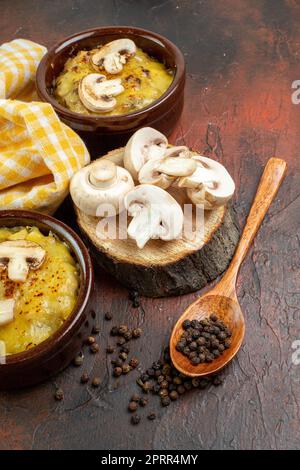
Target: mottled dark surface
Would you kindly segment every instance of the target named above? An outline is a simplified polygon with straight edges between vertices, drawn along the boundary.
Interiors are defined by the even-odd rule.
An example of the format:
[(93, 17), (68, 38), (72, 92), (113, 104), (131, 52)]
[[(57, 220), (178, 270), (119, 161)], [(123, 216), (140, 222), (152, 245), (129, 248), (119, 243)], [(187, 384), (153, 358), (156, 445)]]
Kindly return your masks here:
[[(238, 356), (226, 371), (224, 386), (190, 394), (166, 409), (161, 409), (157, 400), (147, 409), (157, 411), (158, 419), (152, 423), (144, 419), (138, 427), (130, 426), (126, 406), (128, 397), (135, 389), (135, 372), (118, 380), (111, 378), (104, 352), (108, 339), (109, 323), (103, 320), (103, 313), (110, 309), (116, 323), (124, 322), (143, 327), (144, 335), (133, 347), (144, 365), (157, 358), (178, 316), (198, 294), (169, 299), (142, 299), (142, 308), (133, 310), (126, 291), (98, 269), (94, 303), (101, 326), (101, 353), (95, 356), (87, 354), (85, 367), (91, 374), (102, 376), (102, 386), (97, 390), (78, 385), (81, 369), (71, 367), (54, 379), (33, 389), (0, 395), (0, 449), (83, 449), (203, 449), (268, 449), (299, 448), (300, 365), (292, 364), (292, 342), (300, 338), (300, 254), (300, 208), (299, 187), (300, 107), (291, 103), (291, 83), (300, 78), (300, 3), (295, 0), (162, 1), (144, 0), (103, 1), (85, 0), (44, 1), (32, 0), (1, 0), (0, 42), (18, 37), (29, 38), (49, 46), (65, 35), (97, 25), (124, 24), (146, 27), (167, 36), (183, 49), (187, 62), (188, 74), (185, 111), (172, 141), (211, 152), (227, 166), (237, 183), (236, 202), (239, 220), (243, 224), (265, 162), (274, 155), (287, 159), (289, 167), (287, 177), (258, 234), (241, 271), (238, 282), (238, 294), (246, 319), (247, 330), (244, 344)], [(65, 390), (65, 401), (59, 403), (52, 400), (56, 384)], [(59, 212), (66, 221), (66, 209)]]

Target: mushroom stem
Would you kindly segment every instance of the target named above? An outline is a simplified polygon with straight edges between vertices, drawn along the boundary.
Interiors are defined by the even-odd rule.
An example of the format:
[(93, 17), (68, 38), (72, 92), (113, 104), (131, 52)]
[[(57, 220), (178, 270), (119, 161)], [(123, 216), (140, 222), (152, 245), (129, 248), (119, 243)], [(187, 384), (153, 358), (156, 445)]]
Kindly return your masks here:
[(134, 217), (130, 223), (128, 227), (128, 234), (131, 238), (135, 239), (137, 244), (138, 248), (142, 249), (150, 239), (159, 237), (158, 228), (160, 221), (160, 216), (159, 212), (154, 209), (149, 207), (145, 207), (138, 213)]
[(88, 174), (89, 182), (97, 188), (105, 188), (109, 187), (116, 181), (117, 175), (117, 168), (115, 164), (111, 161), (105, 159), (101, 159), (90, 166), (90, 170)]
[(8, 267), (8, 276), (10, 280), (17, 282), (24, 282), (26, 279), (29, 271), (29, 267), (26, 260), (27, 259), (22, 256), (15, 255), (17, 256), (13, 257), (9, 260)]

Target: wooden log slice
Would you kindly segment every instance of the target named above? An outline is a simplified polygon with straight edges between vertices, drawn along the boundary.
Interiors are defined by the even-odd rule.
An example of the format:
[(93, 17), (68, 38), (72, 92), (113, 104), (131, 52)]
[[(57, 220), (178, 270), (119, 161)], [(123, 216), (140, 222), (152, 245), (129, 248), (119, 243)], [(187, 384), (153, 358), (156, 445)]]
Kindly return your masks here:
[[(95, 258), (100, 265), (126, 287), (148, 297), (160, 297), (184, 294), (198, 290), (217, 277), (226, 269), (233, 255), (239, 239), (239, 230), (235, 220), (235, 214), (233, 208), (229, 206), (210, 211), (204, 211), (204, 230), (195, 231), (192, 237), (169, 241), (155, 240), (150, 240), (142, 250), (137, 247), (135, 241), (128, 238), (124, 239), (119, 235), (114, 239), (106, 236), (104, 231), (98, 226), (101, 219), (87, 215), (75, 207), (78, 224), (85, 238), (91, 246)], [(123, 149), (117, 149), (104, 156), (123, 166)], [(172, 188), (169, 192), (175, 197), (180, 204), (190, 203), (186, 197), (183, 190)], [(117, 226), (117, 234), (126, 233), (127, 222), (121, 224), (118, 219)], [(185, 215), (185, 220), (192, 217), (192, 224), (195, 229), (195, 210), (191, 217)]]

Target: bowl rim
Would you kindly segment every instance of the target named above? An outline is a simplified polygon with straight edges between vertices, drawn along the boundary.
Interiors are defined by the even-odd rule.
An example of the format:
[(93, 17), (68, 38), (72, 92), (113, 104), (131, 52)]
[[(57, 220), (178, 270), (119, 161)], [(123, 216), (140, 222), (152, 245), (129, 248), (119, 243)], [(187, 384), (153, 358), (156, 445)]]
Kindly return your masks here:
[[(158, 33), (142, 28), (131, 26), (105, 26), (101, 27), (95, 27), (78, 32), (66, 37), (58, 42), (48, 50), (39, 63), (36, 74), (36, 87), (39, 97), (52, 105), (54, 109), (63, 114), (67, 118), (87, 124), (91, 122), (98, 123), (104, 122), (108, 125), (116, 123), (120, 124), (121, 121), (142, 116), (146, 112), (150, 112), (155, 109), (167, 100), (177, 89), (180, 85), (183, 76), (185, 76), (185, 62), (183, 54), (177, 46), (171, 41)], [(82, 114), (74, 112), (63, 106), (48, 92), (45, 79), (45, 74), (48, 66), (51, 65), (51, 57), (73, 43), (87, 38), (94, 33), (98, 32), (121, 34), (126, 34), (126, 32), (146, 37), (156, 43), (160, 43), (168, 49), (174, 57), (175, 65), (175, 71), (173, 81), (164, 93), (156, 100), (145, 107), (127, 114), (107, 116), (103, 115)]]
[[(20, 209), (13, 209), (11, 210), (0, 210), (0, 227), (5, 227), (4, 222), (2, 225), (1, 221), (5, 219), (27, 219), (32, 220), (32, 226), (35, 223), (41, 223), (49, 227), (49, 231), (53, 230), (61, 240), (66, 242), (70, 247), (77, 262), (80, 267), (81, 278), (81, 282), (76, 303), (71, 313), (58, 330), (45, 340), (36, 346), (26, 351), (6, 356), (6, 361), (0, 367), (7, 367), (26, 362), (27, 363), (42, 359), (51, 352), (51, 356), (57, 353), (57, 348), (61, 347), (61, 342), (65, 340), (69, 341), (72, 337), (72, 331), (75, 326), (82, 321), (82, 315), (86, 308), (90, 297), (94, 278), (92, 261), (89, 252), (87, 248), (79, 236), (67, 225), (63, 222), (49, 215), (40, 212)], [(76, 254), (75, 248), (81, 252), (83, 263)], [(63, 231), (67, 232), (70, 238), (69, 240), (63, 235)], [(18, 221), (15, 226), (20, 226)], [(28, 223), (23, 223), (28, 226)]]

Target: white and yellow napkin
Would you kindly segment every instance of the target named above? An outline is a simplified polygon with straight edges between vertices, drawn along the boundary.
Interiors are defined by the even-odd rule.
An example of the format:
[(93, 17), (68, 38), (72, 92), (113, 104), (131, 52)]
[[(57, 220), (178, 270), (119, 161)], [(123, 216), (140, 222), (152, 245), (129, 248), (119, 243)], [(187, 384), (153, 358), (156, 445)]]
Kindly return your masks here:
[(46, 48), (27, 40), (17, 39), (0, 46), (0, 209), (8, 209), (17, 208), (38, 210), (52, 214), (68, 194), (70, 177), (91, 160), (85, 145), (76, 133), (60, 121), (50, 104), (35, 101), (35, 78), (36, 70), (41, 59), (46, 52)]

